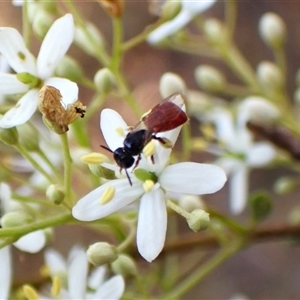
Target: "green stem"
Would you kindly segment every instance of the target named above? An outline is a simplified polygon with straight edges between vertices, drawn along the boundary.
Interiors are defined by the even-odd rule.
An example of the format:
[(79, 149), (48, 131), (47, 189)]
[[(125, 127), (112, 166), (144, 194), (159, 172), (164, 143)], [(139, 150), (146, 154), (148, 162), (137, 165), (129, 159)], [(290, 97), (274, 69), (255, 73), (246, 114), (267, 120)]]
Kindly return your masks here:
[(42, 174), (50, 183), (53, 183), (54, 180), (53, 180), (52, 176), (45, 171), (35, 159), (31, 156), (29, 152), (28, 152), (19, 144), (15, 146), (15, 149), (27, 160), (32, 164), (35, 169), (36, 170)]
[(182, 153), (182, 161), (188, 161), (190, 157), (191, 151), (191, 137), (190, 128), (189, 126), (185, 124), (182, 128), (181, 133), (182, 131), (182, 136), (181, 134), (182, 140), (182, 148), (183, 146)]
[(236, 0), (232, 0), (230, 1), (226, 1), (225, 4), (225, 22), (227, 30), (227, 39), (228, 43), (230, 43), (233, 37), (236, 25), (237, 11), (237, 5)]
[(28, 6), (29, 4), (27, 0), (25, 0), (22, 7), (22, 18), (23, 32), (23, 36), (25, 43), (26, 46), (29, 50), (30, 46), (30, 22), (28, 18)]
[(118, 246), (118, 250), (120, 254), (121, 253), (124, 252), (127, 248), (131, 246), (133, 241), (134, 241), (136, 233), (136, 229), (135, 224), (131, 224), (133, 223), (129, 224), (129, 228), (130, 228), (128, 235), (127, 235), (125, 240)]
[(177, 213), (182, 216), (186, 219), (189, 219), (190, 215), (190, 214), (177, 205), (175, 203), (168, 199), (166, 199), (166, 203), (167, 207), (171, 209)]

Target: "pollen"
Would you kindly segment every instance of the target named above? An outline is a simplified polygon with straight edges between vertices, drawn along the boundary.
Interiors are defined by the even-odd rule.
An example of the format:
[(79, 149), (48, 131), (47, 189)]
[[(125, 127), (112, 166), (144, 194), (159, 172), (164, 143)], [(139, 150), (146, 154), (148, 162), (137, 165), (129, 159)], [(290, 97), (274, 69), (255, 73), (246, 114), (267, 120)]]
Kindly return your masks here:
[(153, 140), (152, 140), (144, 147), (143, 152), (143, 153), (146, 157), (153, 156), (155, 154), (156, 148), (155, 144)]
[(23, 288), (23, 292), (25, 296), (28, 300), (38, 300), (40, 299), (38, 294), (37, 292), (32, 286), (28, 285), (24, 285)]
[(150, 180), (146, 180), (143, 184), (143, 187), (145, 192), (149, 192), (153, 187), (155, 185), (154, 181)]
[(99, 202), (102, 206), (103, 205), (111, 201), (114, 196), (115, 192), (115, 188), (111, 186), (108, 186), (104, 191), (99, 200)]
[(81, 162), (87, 164), (97, 165), (101, 164), (105, 162), (109, 162), (109, 160), (107, 156), (100, 153), (92, 152), (94, 153), (87, 154), (80, 157)]
[(117, 134), (121, 137), (123, 137), (125, 135), (124, 130), (122, 127), (117, 127), (115, 130)]
[(54, 276), (52, 279), (51, 295), (55, 297), (59, 295), (61, 290), (62, 284), (61, 280), (58, 276)]

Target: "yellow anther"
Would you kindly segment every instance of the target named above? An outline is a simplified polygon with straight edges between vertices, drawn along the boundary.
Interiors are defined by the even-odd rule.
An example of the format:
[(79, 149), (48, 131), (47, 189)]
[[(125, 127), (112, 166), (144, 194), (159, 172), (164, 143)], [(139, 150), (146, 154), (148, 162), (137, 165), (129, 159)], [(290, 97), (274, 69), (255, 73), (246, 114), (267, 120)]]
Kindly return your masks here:
[(107, 203), (111, 201), (114, 196), (115, 192), (115, 188), (111, 186), (108, 186), (104, 191), (100, 198), (99, 203), (102, 205)]
[(118, 135), (122, 137), (125, 135), (124, 130), (122, 127), (117, 127), (115, 130)]
[(143, 149), (143, 154), (147, 157), (154, 155), (155, 151), (156, 151), (156, 147), (154, 142), (152, 139)]
[(44, 265), (40, 268), (40, 272), (41, 276), (46, 277), (50, 276), (50, 268), (46, 265)]
[(51, 295), (55, 297), (59, 295), (61, 290), (62, 284), (61, 280), (58, 276), (54, 276), (52, 279)]
[(152, 180), (147, 180), (143, 183), (143, 187), (145, 192), (149, 192), (153, 187), (155, 184)]
[(210, 124), (204, 124), (202, 125), (201, 125), (200, 129), (202, 132), (204, 136), (207, 140), (211, 141), (216, 139), (216, 135), (215, 128)]
[(101, 164), (105, 162), (109, 162), (109, 160), (107, 156), (100, 153), (92, 152), (94, 153), (91, 153), (81, 156), (80, 160), (84, 163), (87, 164), (92, 164), (97, 165)]
[(23, 287), (23, 291), (25, 296), (28, 300), (38, 300), (40, 299), (38, 294), (34, 288), (32, 286), (28, 285), (24, 285)]

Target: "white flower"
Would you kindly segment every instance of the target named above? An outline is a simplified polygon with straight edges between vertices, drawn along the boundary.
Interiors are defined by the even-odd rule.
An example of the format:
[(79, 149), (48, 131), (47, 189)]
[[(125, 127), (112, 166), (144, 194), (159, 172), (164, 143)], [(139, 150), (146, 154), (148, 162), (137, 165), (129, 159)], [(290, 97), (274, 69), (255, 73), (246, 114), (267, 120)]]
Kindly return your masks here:
[(250, 119), (249, 111), (245, 111), (243, 110), (249, 106), (242, 103), (238, 112), (236, 124), (231, 113), (224, 109), (217, 109), (212, 113), (211, 117), (216, 126), (217, 135), (219, 140), (224, 144), (223, 152), (219, 153), (221, 157), (216, 163), (223, 168), (230, 177), (229, 183), (230, 203), (230, 209), (235, 214), (242, 212), (247, 202), (248, 190), (248, 180), (249, 170), (254, 167), (261, 167), (266, 165), (275, 157), (276, 151), (268, 142), (253, 142), (251, 134), (246, 127), (247, 119)]
[(5, 299), (3, 300), (9, 299), (10, 289), (11, 285), (12, 269), (12, 264), (10, 248), (11, 247), (7, 246), (0, 249), (0, 263), (1, 267), (0, 278), (0, 299)]
[(195, 1), (186, 1), (182, 0), (182, 6), (181, 10), (177, 16), (173, 19), (164, 23), (156, 29), (147, 37), (147, 41), (151, 44), (156, 44), (179, 30), (189, 23), (196, 15), (210, 8), (217, 0)]
[[(14, 243), (12, 244), (19, 249), (23, 251), (31, 253), (35, 253), (41, 250), (44, 246), (46, 242), (46, 238), (45, 234), (43, 230), (38, 230), (27, 234), (23, 236)], [(8, 185), (4, 183), (0, 183), (0, 206), (2, 210), (2, 213), (6, 213), (13, 210), (17, 208), (20, 210), (20, 206), (18, 202), (14, 201), (11, 197), (11, 190)]]
[[(0, 127), (4, 128), (8, 128), (22, 124), (29, 120), (37, 108), (39, 89), (43, 84), (53, 86), (60, 90), (63, 97), (62, 99), (66, 106), (75, 102), (78, 97), (78, 87), (75, 83), (63, 78), (51, 77), (60, 61), (67, 51), (73, 40), (74, 36), (74, 24), (72, 14), (68, 14), (56, 20), (52, 25), (45, 37), (41, 46), (37, 60), (28, 50), (22, 37), (16, 29), (8, 27), (0, 27), (0, 52), (11, 67), (17, 74), (8, 74), (0, 73), (0, 95), (11, 94), (25, 93), (14, 107), (7, 111), (0, 120)], [(22, 73), (29, 73), (32, 77), (37, 79), (34, 85), (31, 81), (28, 85), (23, 83), (16, 77)]]
[[(207, 194), (216, 192), (223, 186), (226, 180), (225, 173), (219, 167), (211, 165), (188, 162), (167, 166), (171, 150), (164, 148), (157, 141), (153, 141), (157, 147), (154, 156), (155, 163), (153, 164), (150, 158), (142, 157), (138, 167), (155, 175), (156, 179), (145, 181), (141, 181), (128, 169), (132, 182), (132, 187), (128, 182), (127, 178), (123, 178), (110, 181), (97, 188), (81, 199), (78, 202), (73, 208), (73, 216), (78, 219), (84, 221), (91, 221), (105, 217), (123, 208), (136, 200), (141, 199), (139, 210), (137, 230), (137, 246), (140, 253), (146, 260), (150, 262), (156, 258), (161, 251), (163, 247), (165, 239), (167, 226), (167, 213), (165, 199), (165, 192), (172, 192), (194, 194)], [(109, 109), (104, 109), (101, 114), (101, 128), (107, 144), (113, 150), (123, 145), (124, 136), (117, 134), (121, 130), (126, 131), (128, 127), (120, 115), (116, 112)], [(162, 133), (156, 135), (169, 139), (174, 144), (177, 138), (181, 128)], [(105, 204), (100, 203), (100, 200), (107, 191), (111, 192), (111, 200)], [(110, 169), (120, 170), (116, 166), (105, 163), (102, 165)]]
[(125, 289), (125, 283), (123, 277), (119, 275), (116, 275), (106, 280), (106, 268), (102, 266), (94, 269), (92, 273), (88, 277), (88, 262), (85, 251), (79, 247), (73, 247), (69, 254), (67, 263), (60, 254), (54, 250), (50, 249), (45, 252), (45, 258), (46, 264), (49, 268), (51, 277), (58, 276), (64, 285), (57, 296), (58, 297), (49, 297), (42, 295), (40, 299), (95, 299), (99, 300), (104, 299), (120, 299)]

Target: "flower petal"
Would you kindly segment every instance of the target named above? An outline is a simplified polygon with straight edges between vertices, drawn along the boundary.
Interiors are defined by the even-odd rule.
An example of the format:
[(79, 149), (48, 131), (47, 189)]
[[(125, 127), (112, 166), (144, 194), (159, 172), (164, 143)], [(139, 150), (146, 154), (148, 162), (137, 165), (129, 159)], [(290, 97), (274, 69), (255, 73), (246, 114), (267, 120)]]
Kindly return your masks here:
[(248, 150), (247, 157), (247, 162), (250, 166), (254, 167), (258, 167), (263, 166), (269, 163), (274, 158), (276, 154), (276, 150), (273, 146), (269, 144), (264, 142), (259, 142), (261, 143), (256, 143), (252, 145), (252, 147)]
[(29, 91), (22, 97), (20, 99), (15, 106), (6, 112), (0, 120), (0, 127), (5, 128), (10, 128), (19, 125), (23, 124), (29, 120), (34, 113), (37, 107), (38, 97), (38, 89), (34, 89)]
[(180, 193), (193, 194), (208, 194), (213, 193), (221, 189), (225, 183), (227, 179), (224, 171), (219, 167), (214, 165), (206, 164), (202, 164), (190, 162), (186, 162), (184, 163), (180, 163), (169, 166), (164, 170), (160, 176), (159, 181), (162, 187), (167, 190)]
[(241, 213), (244, 209), (246, 205), (247, 201), (248, 187), (248, 169), (245, 165), (241, 165), (241, 167), (237, 170), (232, 173), (230, 177), (229, 183), (230, 205), (230, 209), (233, 214), (237, 214)]
[(26, 92), (29, 88), (28, 86), (22, 83), (17, 79), (16, 75), (10, 74), (0, 73), (0, 83), (1, 81), (0, 88), (0, 94), (6, 95), (4, 94), (13, 94), (22, 93)]
[(52, 276), (56, 276), (59, 274), (67, 273), (67, 267), (66, 262), (62, 255), (56, 251), (52, 249), (47, 249), (45, 252), (45, 262), (47, 266), (50, 270), (50, 275)]
[[(115, 111), (111, 109), (105, 109), (101, 111), (100, 122), (100, 127), (102, 131), (105, 140), (109, 148), (113, 151), (119, 147), (122, 147), (126, 132), (128, 130), (128, 126), (120, 115)], [(117, 133), (120, 129), (124, 131), (124, 135)]]
[(45, 245), (46, 242), (46, 238), (43, 230), (39, 230), (27, 234), (22, 237), (16, 242), (14, 244), (17, 248), (23, 251), (31, 253), (35, 253), (40, 251)]
[(104, 280), (106, 273), (106, 268), (103, 266), (93, 269), (88, 279), (88, 286), (93, 289), (96, 290), (104, 281)]
[(1, 248), (0, 251), (0, 262), (1, 266), (0, 279), (0, 299), (9, 299), (12, 272), (11, 257), (11, 250), (9, 246)]
[(104, 299), (102, 300), (109, 299), (120, 299), (124, 292), (125, 287), (125, 283), (123, 277), (119, 275), (116, 275), (108, 280), (102, 285), (99, 287), (95, 294), (92, 295), (92, 299)]
[[(90, 221), (102, 218), (107, 216), (119, 210), (132, 202), (137, 199), (142, 195), (144, 191), (140, 182), (134, 181), (132, 187), (129, 183), (127, 178), (125, 179), (118, 179), (108, 182), (92, 191), (77, 202), (77, 204), (73, 207), (72, 212), (73, 215), (76, 219), (84, 221)], [(111, 201), (105, 204), (100, 204), (99, 200), (104, 192), (108, 187), (112, 187), (115, 189), (115, 193)]]
[(0, 52), (7, 61), (11, 67), (16, 73), (27, 72), (33, 75), (37, 75), (36, 67), (35, 62), (35, 58), (29, 51), (26, 47), (25, 43), (21, 35), (16, 29), (8, 27), (2, 27), (0, 30)]
[(63, 78), (51, 77), (53, 78), (50, 78), (45, 81), (45, 85), (53, 86), (59, 90), (62, 96), (62, 102), (67, 106), (68, 104), (72, 104), (78, 100), (78, 85), (75, 83), (67, 79)]
[(75, 32), (75, 28), (73, 18), (71, 14), (66, 14), (66, 15), (58, 19), (54, 22), (49, 30), (46, 35), (41, 46), (39, 54), (37, 60), (37, 64), (38, 74), (40, 78), (45, 79), (50, 77), (53, 73), (58, 64), (69, 48), (73, 40)]
[(167, 214), (165, 200), (163, 191), (160, 188), (143, 195), (140, 204), (139, 212), (138, 216), (137, 239), (137, 245), (139, 253), (148, 261), (150, 262), (156, 258), (159, 254), (163, 248), (165, 240), (166, 235), (167, 223)]

